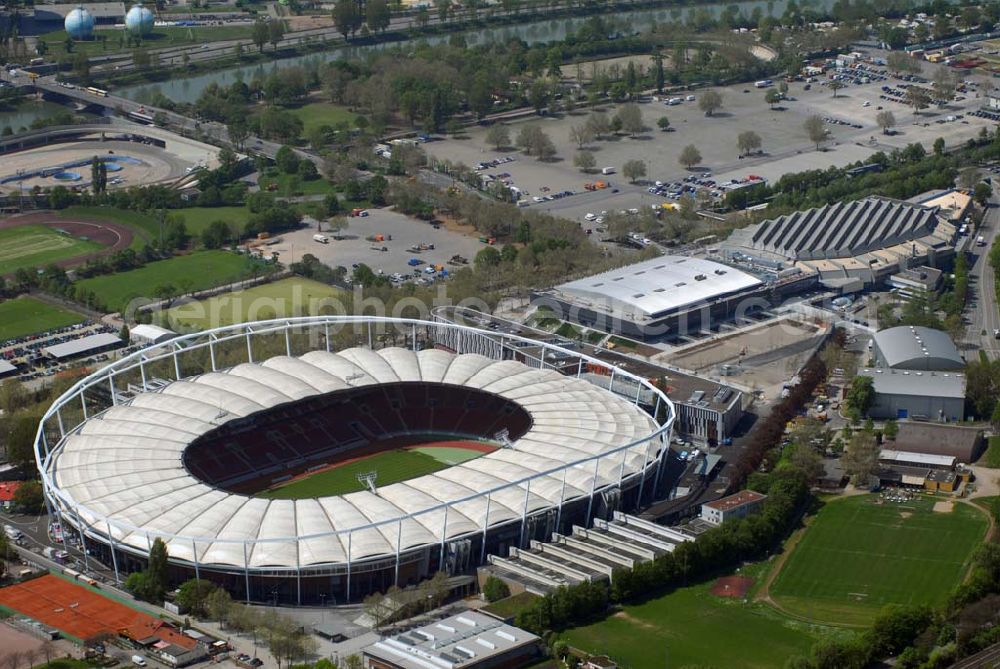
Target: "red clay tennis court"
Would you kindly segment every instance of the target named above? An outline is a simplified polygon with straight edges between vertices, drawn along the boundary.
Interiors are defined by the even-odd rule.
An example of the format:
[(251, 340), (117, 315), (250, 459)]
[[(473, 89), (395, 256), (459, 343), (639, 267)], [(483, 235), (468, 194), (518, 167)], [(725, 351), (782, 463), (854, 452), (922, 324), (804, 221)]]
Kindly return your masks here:
[(0, 604), (51, 627), (58, 629), (68, 635), (82, 640), (101, 632), (117, 633), (122, 628), (147, 624), (151, 625), (157, 622), (155, 618), (53, 575), (46, 575), (39, 578), (0, 589)]
[(743, 598), (752, 586), (754, 582), (753, 578), (742, 576), (728, 576), (718, 578), (711, 588), (711, 594), (720, 597)]

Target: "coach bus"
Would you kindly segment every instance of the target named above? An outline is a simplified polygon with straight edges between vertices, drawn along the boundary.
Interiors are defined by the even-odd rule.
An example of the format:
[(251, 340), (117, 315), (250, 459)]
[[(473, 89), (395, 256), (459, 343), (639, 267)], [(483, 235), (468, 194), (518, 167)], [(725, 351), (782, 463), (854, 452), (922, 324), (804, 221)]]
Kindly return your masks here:
[(143, 123), (147, 125), (154, 125), (154, 119), (151, 115), (136, 111), (127, 113), (128, 118), (138, 122)]
[(108, 97), (108, 91), (94, 87), (86, 87), (86, 91), (94, 95), (101, 97)]

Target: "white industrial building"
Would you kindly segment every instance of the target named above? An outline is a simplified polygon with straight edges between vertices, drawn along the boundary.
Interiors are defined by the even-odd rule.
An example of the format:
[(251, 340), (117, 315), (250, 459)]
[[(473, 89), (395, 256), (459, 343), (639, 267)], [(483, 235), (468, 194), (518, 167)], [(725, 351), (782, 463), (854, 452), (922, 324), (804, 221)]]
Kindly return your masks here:
[(965, 361), (947, 333), (931, 328), (919, 326), (898, 326), (879, 331), (874, 335), (872, 343), (872, 352), (876, 366), (896, 370), (941, 371), (955, 371), (965, 369)]
[(132, 327), (129, 331), (129, 338), (131, 343), (144, 346), (155, 345), (163, 343), (178, 336), (176, 332), (162, 327), (150, 324), (139, 324)]
[(858, 371), (859, 375), (872, 377), (875, 396), (874, 404), (868, 409), (868, 415), (875, 419), (919, 419), (937, 421), (955, 421), (963, 419), (966, 387), (965, 375), (954, 372), (916, 371), (875, 368), (866, 368)]
[(602, 330), (640, 338), (658, 337), (696, 332), (710, 324), (713, 319), (724, 319), (741, 310), (745, 314), (765, 307), (766, 286), (760, 279), (746, 272), (708, 259), (683, 256), (666, 255), (559, 285), (553, 289), (536, 294), (538, 303), (549, 306), (560, 313), (561, 318)]

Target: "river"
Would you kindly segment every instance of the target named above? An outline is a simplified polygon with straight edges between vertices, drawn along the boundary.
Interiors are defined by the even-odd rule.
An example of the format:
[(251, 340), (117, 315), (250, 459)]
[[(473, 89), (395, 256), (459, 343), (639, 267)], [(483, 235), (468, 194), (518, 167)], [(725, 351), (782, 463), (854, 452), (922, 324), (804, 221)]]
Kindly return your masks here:
[(69, 111), (68, 107), (56, 103), (33, 99), (26, 99), (10, 107), (0, 107), (0, 130), (9, 127), (16, 133), (29, 128), (31, 123), (36, 120), (51, 117), (57, 114)]
[[(146, 103), (156, 90), (175, 102), (193, 103), (210, 84), (228, 85), (237, 81), (250, 81), (257, 75), (264, 75), (284, 67), (329, 61), (334, 59), (359, 57), (371, 52), (400, 47), (413, 40), (405, 40), (371, 45), (337, 47), (321, 53), (286, 58), (249, 66), (234, 67), (188, 77), (177, 77), (165, 82), (129, 86), (114, 90), (117, 95)], [(429, 45), (449, 40), (454, 35), (461, 34), (470, 46), (519, 38), (530, 44), (562, 40), (569, 33), (578, 29), (590, 16), (575, 18), (560, 18), (438, 35), (423, 38)], [(735, 5), (747, 16), (756, 8), (779, 17), (784, 11), (787, 0), (751, 0), (743, 2), (726, 2), (647, 9), (606, 16), (616, 21), (644, 27), (654, 22), (664, 23), (687, 19), (690, 13), (699, 9), (706, 9), (715, 17), (728, 6)], [(835, 0), (810, 0), (799, 5), (828, 10)]]

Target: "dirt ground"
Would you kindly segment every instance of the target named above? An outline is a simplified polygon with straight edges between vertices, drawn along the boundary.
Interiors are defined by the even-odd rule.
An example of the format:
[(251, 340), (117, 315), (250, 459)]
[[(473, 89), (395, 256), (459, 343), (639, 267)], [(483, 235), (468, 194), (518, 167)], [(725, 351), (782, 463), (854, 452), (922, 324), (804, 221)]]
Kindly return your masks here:
[(940, 501), (934, 503), (933, 508), (933, 512), (944, 513), (952, 513), (954, 506), (954, 502), (950, 501)]
[(0, 655), (7, 656), (16, 652), (34, 654), (41, 649), (43, 643), (42, 639), (16, 629), (6, 624), (0, 624)]

